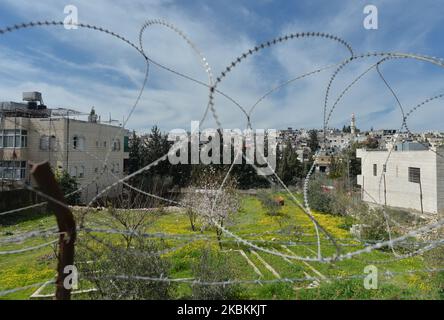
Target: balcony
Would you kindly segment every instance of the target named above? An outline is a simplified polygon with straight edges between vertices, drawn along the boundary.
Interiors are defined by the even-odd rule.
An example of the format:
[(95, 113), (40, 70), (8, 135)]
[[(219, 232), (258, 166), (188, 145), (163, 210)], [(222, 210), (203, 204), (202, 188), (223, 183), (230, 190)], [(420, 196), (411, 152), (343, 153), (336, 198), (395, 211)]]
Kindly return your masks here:
[(24, 160), (22, 161), (28, 160), (27, 158), (28, 154), (28, 150), (25, 148), (0, 148), (0, 155), (2, 160)]

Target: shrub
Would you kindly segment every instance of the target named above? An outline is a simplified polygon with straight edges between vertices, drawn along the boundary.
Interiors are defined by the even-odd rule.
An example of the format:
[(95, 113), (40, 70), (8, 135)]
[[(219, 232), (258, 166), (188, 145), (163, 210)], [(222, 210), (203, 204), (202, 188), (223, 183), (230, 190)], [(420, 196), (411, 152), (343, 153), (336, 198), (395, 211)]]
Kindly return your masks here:
[[(383, 209), (379, 208), (373, 209), (364, 203), (361, 203), (351, 208), (350, 213), (351, 215), (359, 225), (360, 234), (360, 238), (364, 240), (383, 241), (388, 239), (388, 233), (386, 221), (384, 214)], [(393, 232), (393, 236), (395, 235)]]
[(322, 300), (326, 299), (331, 300), (358, 299), (405, 299), (409, 299), (416, 298), (416, 292), (413, 290), (404, 288), (387, 283), (380, 283), (378, 290), (369, 290), (364, 288), (363, 281), (362, 279), (346, 279), (344, 280), (337, 280), (330, 283), (323, 284), (318, 288), (297, 291), (297, 299), (310, 300)]
[(63, 193), (68, 204), (73, 205), (78, 204), (80, 201), (80, 192), (74, 192), (78, 190), (78, 184), (76, 179), (70, 175), (67, 171), (63, 170), (64, 171), (57, 170), (55, 173), (55, 177), (58, 184)]
[[(237, 278), (233, 268), (225, 257), (220, 253), (205, 247), (198, 263), (193, 267), (193, 272), (195, 279), (205, 282), (221, 282)], [(202, 300), (223, 300), (238, 299), (240, 296), (240, 290), (238, 285), (229, 284), (225, 285), (206, 285), (194, 284), (192, 287), (192, 295), (193, 299)]]
[(344, 220), (344, 222), (337, 226), (340, 228), (348, 231), (356, 222), (356, 221), (353, 217), (349, 216), (346, 216)]
[(320, 212), (327, 213), (334, 215), (344, 216), (348, 214), (347, 213), (351, 204), (351, 199), (350, 195), (345, 192), (341, 188), (337, 187), (331, 189), (325, 188), (328, 184), (328, 180), (316, 178), (318, 179), (310, 181), (309, 186), (308, 193), (308, 197), (310, 208)]
[(268, 193), (265, 191), (260, 191), (257, 196), (261, 203), (267, 214), (271, 216), (275, 216), (279, 215), (281, 207), (277, 201), (272, 197), (270, 193)]
[[(95, 249), (95, 252), (85, 250), (77, 254), (76, 259), (82, 258), (86, 260), (93, 259), (94, 263), (81, 263), (79, 268), (82, 274), (86, 274), (89, 281), (91, 281), (98, 290), (96, 295), (101, 299), (148, 300), (162, 300), (171, 298), (174, 286), (172, 283), (165, 281), (152, 281), (141, 279), (130, 278), (137, 276), (156, 278), (167, 277), (171, 264), (157, 253), (163, 249), (158, 244), (151, 240), (142, 239), (138, 238), (135, 242), (135, 246), (130, 248), (112, 247), (108, 245), (106, 248)], [(119, 279), (115, 276), (129, 276), (130, 279)]]
[(334, 199), (328, 191), (323, 190), (321, 181), (317, 180), (313, 180), (315, 181), (310, 181), (308, 191), (308, 199), (310, 208), (320, 212), (327, 213), (332, 213), (333, 203)]
[[(427, 267), (437, 269), (441, 269), (444, 264), (444, 247), (437, 247), (432, 250), (426, 252), (424, 256)], [(437, 290), (438, 299), (444, 299), (444, 271), (439, 271), (431, 274), (433, 283)]]

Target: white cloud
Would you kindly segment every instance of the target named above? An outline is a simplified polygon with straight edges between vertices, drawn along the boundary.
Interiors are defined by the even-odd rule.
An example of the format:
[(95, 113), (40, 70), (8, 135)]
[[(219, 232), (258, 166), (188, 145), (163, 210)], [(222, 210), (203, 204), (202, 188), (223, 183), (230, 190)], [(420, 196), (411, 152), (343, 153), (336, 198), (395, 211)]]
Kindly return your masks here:
[[(1, 100), (18, 100), (22, 90), (42, 90), (48, 105), (68, 107), (88, 111), (93, 104), (105, 119), (111, 111), (113, 118), (122, 119), (133, 104), (144, 76), (144, 62), (134, 49), (107, 35), (87, 30), (66, 31), (62, 28), (49, 28), (37, 34), (42, 37), (42, 47), (36, 48), (35, 57), (3, 51), (0, 63), (2, 77), (11, 76), (0, 88)], [(165, 18), (184, 31), (205, 54), (216, 75), (236, 57), (256, 44), (255, 39), (240, 27), (233, 33), (233, 25), (225, 28), (209, 4), (196, 16), (174, 2), (160, 0), (120, 2), (78, 0), (71, 3), (78, 6), (80, 21), (105, 27), (126, 37), (138, 45), (138, 30), (145, 20), (152, 18)], [(301, 20), (296, 16), (281, 28), (274, 28), (277, 36), (291, 32), (316, 31), (329, 32), (350, 41), (357, 52), (388, 50), (411, 51), (415, 47), (424, 48), (427, 36), (439, 22), (439, 18), (421, 19), (419, 24), (410, 22), (417, 8), (413, 6), (407, 13), (396, 12), (398, 7), (386, 1), (378, 1), (381, 17), (392, 17), (390, 21), (380, 18), (380, 30), (370, 33), (362, 28), (362, 8), (354, 1), (345, 3), (325, 16)], [(265, 92), (282, 82), (321, 66), (341, 61), (348, 56), (347, 50), (330, 40), (309, 39), (293, 41), (263, 52), (247, 59), (229, 74), (219, 88), (248, 109)], [(138, 108), (129, 123), (129, 127), (141, 130), (156, 124), (165, 129), (188, 128), (190, 121), (200, 119), (207, 105), (208, 89), (152, 65), (148, 84)], [(333, 69), (295, 82), (277, 93), (271, 95), (260, 104), (252, 118), (254, 127), (321, 127), (325, 89)], [(381, 110), (396, 109), (395, 101), (373, 71), (356, 85), (338, 106), (330, 124), (339, 126), (348, 121), (350, 113), (355, 112), (362, 125), (367, 127), (398, 126), (400, 117), (396, 111), (376, 117)], [(150, 57), (166, 66), (204, 82), (208, 80), (197, 57), (184, 41), (170, 30), (155, 26), (144, 34), (144, 48)], [(405, 65), (394, 63), (394, 67), (383, 68), (405, 103), (411, 105), (439, 90), (442, 77), (439, 73), (432, 76), (423, 68), (412, 63)], [(33, 2), (22, 0), (5, 0), (5, 4), (24, 20), (64, 20), (63, 7), (57, 0)], [(233, 103), (218, 95), (216, 99), (216, 107), (223, 125), (227, 127), (245, 127), (246, 119)], [(349, 65), (338, 77), (330, 96), (330, 104), (346, 85), (373, 62), (363, 60)], [(273, 28), (273, 21), (256, 13), (253, 9), (239, 5), (239, 11), (246, 21), (256, 22), (259, 28)], [(433, 115), (424, 111), (411, 125), (425, 126), (432, 123)], [(88, 58), (70, 56), (69, 48), (76, 48)], [(47, 46), (53, 38), (63, 47), (52, 48)], [(58, 65), (60, 72), (44, 68), (48, 64)], [(393, 33), (393, 27), (403, 25), (403, 32)], [(124, 79), (131, 85), (119, 85)], [(420, 83), (422, 89), (413, 91)]]

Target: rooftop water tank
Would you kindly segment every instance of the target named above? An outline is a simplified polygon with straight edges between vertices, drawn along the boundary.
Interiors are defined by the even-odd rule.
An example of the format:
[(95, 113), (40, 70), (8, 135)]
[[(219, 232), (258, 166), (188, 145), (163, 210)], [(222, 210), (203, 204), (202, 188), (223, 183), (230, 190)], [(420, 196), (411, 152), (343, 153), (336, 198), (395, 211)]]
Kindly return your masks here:
[(22, 98), (23, 96), (23, 101), (32, 102), (42, 102), (42, 94), (39, 92), (23, 92)]

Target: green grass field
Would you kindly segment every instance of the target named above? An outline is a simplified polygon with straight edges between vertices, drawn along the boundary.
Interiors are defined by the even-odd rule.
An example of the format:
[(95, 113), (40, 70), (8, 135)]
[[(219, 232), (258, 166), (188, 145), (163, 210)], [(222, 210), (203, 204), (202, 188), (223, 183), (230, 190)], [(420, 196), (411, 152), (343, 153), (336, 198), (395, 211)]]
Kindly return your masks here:
[[(427, 266), (421, 256), (392, 262), (393, 256), (388, 250), (380, 250), (360, 255), (355, 258), (334, 263), (305, 262), (285, 259), (274, 255), (256, 250), (252, 252), (249, 247), (240, 244), (228, 237), (223, 236), (223, 253), (232, 264), (236, 266), (236, 278), (246, 280), (258, 279), (267, 280), (282, 278), (296, 278), (315, 277), (319, 279), (319, 285), (314, 288), (307, 288), (313, 281), (302, 281), (293, 283), (249, 284), (242, 284), (242, 298), (247, 299), (439, 299), (443, 297), (434, 274), (423, 272), (396, 275), (391, 277), (379, 277), (379, 287), (375, 290), (368, 290), (363, 287), (363, 279), (335, 279), (364, 274), (364, 267), (377, 261), (379, 274), (389, 271), (399, 273), (411, 270), (421, 270)], [(279, 216), (268, 216), (255, 196), (243, 196), (241, 208), (227, 227), (232, 232), (261, 246), (288, 254), (290, 249), (295, 255), (314, 257), (317, 250), (315, 231), (312, 223), (299, 207), (287, 198)], [(168, 245), (172, 247), (179, 246), (178, 250), (166, 254), (172, 263), (169, 277), (174, 278), (192, 277), (192, 267), (198, 260), (203, 247), (211, 245), (215, 250), (219, 250), (214, 230), (192, 232), (187, 216), (180, 212), (160, 214), (146, 229), (147, 233), (163, 233), (191, 238), (195, 235), (208, 237), (204, 239), (185, 243), (181, 240), (167, 240)], [(16, 254), (0, 254), (0, 291), (22, 287), (46, 281), (54, 278), (56, 264), (53, 245), (35, 250)], [(38, 245), (56, 239), (54, 236), (29, 238), (21, 242), (8, 243), (7, 239), (32, 231), (56, 228), (55, 218), (51, 216), (26, 214), (0, 224), (0, 252), (15, 250)], [(364, 247), (352, 238), (345, 226), (347, 224), (344, 218), (314, 212), (315, 219), (340, 243), (349, 246), (341, 246), (343, 252), (353, 251)], [(103, 211), (88, 215), (86, 226), (101, 228), (109, 227), (110, 217)], [(28, 299), (39, 287), (32, 288), (1, 296), (0, 299)], [(189, 298), (191, 290), (189, 284), (180, 284), (175, 291), (175, 299)], [(326, 237), (322, 235), (321, 248), (323, 256), (329, 256), (335, 253), (335, 248)], [(238, 250), (242, 250), (263, 276), (261, 277)], [(53, 293), (54, 287), (49, 284), (41, 293)], [(287, 245), (287, 250), (281, 246), (281, 242), (294, 242), (295, 245)], [(74, 299), (88, 298), (88, 294), (73, 295)], [(79, 237), (85, 236), (80, 232)]]

